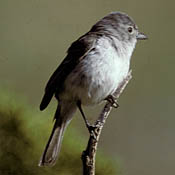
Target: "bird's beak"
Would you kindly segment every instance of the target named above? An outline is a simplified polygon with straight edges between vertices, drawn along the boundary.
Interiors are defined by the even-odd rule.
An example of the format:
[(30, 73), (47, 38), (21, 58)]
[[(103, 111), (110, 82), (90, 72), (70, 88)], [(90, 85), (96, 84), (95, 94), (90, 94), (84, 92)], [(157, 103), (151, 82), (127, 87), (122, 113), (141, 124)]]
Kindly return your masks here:
[(138, 32), (137, 37), (136, 35), (137, 40), (145, 40), (149, 38), (143, 33), (139, 32)]

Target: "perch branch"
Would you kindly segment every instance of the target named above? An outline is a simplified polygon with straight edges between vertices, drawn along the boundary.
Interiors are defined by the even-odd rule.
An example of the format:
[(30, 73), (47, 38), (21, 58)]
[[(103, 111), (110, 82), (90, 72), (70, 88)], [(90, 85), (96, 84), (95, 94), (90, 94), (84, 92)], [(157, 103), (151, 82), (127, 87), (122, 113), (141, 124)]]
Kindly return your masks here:
[[(113, 106), (115, 105), (110, 102), (107, 102), (104, 107), (94, 125), (92, 125), (89, 129), (90, 136), (89, 139), (86, 150), (83, 151), (82, 155), (83, 171), (83, 175), (95, 175), (95, 162), (97, 149), (98, 143), (100, 136), (101, 132), (106, 121), (111, 111)], [(119, 86), (112, 96), (114, 96), (113, 97), (115, 101), (113, 102), (117, 104), (117, 101), (119, 97), (132, 77), (131, 72), (132, 72), (130, 69), (127, 76)]]

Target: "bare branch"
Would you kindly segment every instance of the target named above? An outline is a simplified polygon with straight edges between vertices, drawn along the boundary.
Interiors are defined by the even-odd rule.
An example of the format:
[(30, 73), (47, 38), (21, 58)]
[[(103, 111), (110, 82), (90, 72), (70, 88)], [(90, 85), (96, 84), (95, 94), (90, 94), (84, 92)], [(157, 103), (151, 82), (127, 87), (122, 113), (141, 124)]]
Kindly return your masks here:
[[(95, 162), (97, 149), (98, 143), (100, 136), (101, 132), (106, 121), (112, 109), (113, 105), (111, 102), (107, 102), (104, 107), (94, 125), (89, 128), (89, 131), (90, 135), (87, 147), (85, 151), (84, 150), (82, 154), (83, 170), (83, 175), (95, 175)], [(117, 101), (119, 97), (125, 88), (127, 84), (128, 84), (132, 77), (131, 72), (132, 72), (130, 69), (127, 76), (119, 86), (118, 88), (112, 96), (113, 96), (115, 100), (114, 103), (117, 103)]]

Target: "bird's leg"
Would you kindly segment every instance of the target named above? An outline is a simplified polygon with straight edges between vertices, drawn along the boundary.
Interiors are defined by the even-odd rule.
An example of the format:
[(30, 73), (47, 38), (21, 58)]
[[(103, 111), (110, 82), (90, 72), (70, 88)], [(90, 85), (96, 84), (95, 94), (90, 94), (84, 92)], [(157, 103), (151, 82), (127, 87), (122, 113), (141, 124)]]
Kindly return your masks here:
[(88, 129), (90, 126), (90, 124), (85, 115), (82, 109), (81, 105), (81, 101), (79, 101), (78, 100), (77, 105), (82, 116), (84, 120), (87, 127)]
[(79, 101), (78, 100), (77, 105), (82, 116), (85, 122), (86, 126), (91, 134), (93, 134), (94, 138), (95, 138), (94, 130), (96, 127), (95, 126), (90, 124), (85, 115), (82, 109), (81, 105), (81, 101)]
[(119, 107), (119, 105), (116, 100), (114, 96), (112, 95), (110, 95), (106, 98), (104, 99), (106, 100), (113, 105), (112, 106), (112, 107), (117, 108)]

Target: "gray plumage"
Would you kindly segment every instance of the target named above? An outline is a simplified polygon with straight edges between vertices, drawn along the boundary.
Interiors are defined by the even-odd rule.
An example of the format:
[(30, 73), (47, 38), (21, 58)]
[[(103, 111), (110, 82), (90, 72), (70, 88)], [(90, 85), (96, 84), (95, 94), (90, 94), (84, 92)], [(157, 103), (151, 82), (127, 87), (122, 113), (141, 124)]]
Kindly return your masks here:
[(136, 43), (138, 39), (146, 39), (145, 35), (139, 32), (137, 27), (133, 20), (126, 14), (119, 12), (113, 12), (106, 16), (95, 24), (88, 33), (87, 33), (74, 42), (72, 44), (68, 50), (66, 57), (50, 78), (45, 89), (45, 93), (40, 106), (40, 110), (44, 110), (48, 105), (54, 95), (58, 101), (58, 105), (55, 117), (55, 124), (51, 135), (44, 152), (40, 160), (39, 166), (53, 166), (57, 160), (60, 149), (62, 139), (65, 129), (72, 118), (77, 108), (77, 104), (78, 102), (83, 105), (94, 105), (100, 103), (115, 91), (120, 83), (127, 75), (130, 65), (130, 59)]

